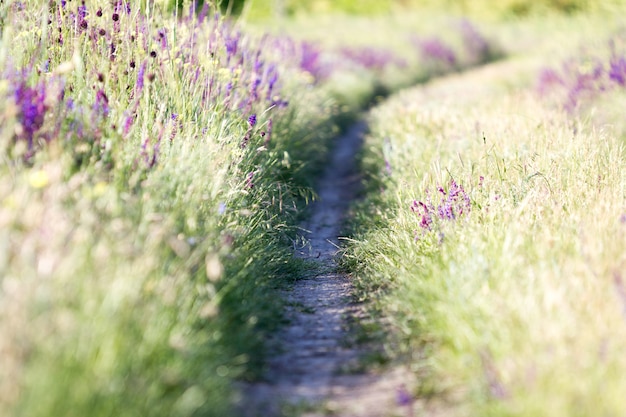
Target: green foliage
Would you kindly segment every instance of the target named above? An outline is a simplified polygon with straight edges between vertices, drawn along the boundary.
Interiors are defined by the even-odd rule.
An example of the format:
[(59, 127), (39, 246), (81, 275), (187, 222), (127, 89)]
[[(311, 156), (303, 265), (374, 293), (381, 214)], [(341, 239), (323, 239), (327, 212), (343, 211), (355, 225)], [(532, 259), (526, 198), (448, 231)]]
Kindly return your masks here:
[[(383, 313), (391, 316), (395, 334), (401, 342), (396, 354), (406, 357), (419, 378), (413, 394), (419, 399), (437, 399), (445, 415), (535, 416), (620, 415), (625, 411), (619, 392), (624, 389), (623, 373), (626, 365), (621, 353), (626, 345), (623, 310), (626, 303), (621, 267), (624, 263), (623, 210), (625, 184), (623, 142), (624, 126), (613, 107), (624, 101), (624, 89), (607, 88), (608, 97), (597, 98), (577, 114), (567, 114), (531, 89), (536, 69), (546, 58), (546, 44), (535, 44), (516, 58), (405, 91), (372, 110), (370, 118), (371, 133), (363, 150), (362, 165), (372, 177), (366, 198), (356, 208), (355, 237), (345, 255), (345, 267), (353, 272), (360, 297), (375, 302)], [(424, 223), (419, 202), (437, 204), (451, 179), (463, 186), (471, 201), (471, 212), (449, 219), (443, 210), (432, 223)], [(554, 41), (553, 47), (575, 51), (578, 43)], [(597, 18), (595, 28), (608, 32), (605, 19)], [(567, 33), (580, 32), (579, 22), (571, 21)]]

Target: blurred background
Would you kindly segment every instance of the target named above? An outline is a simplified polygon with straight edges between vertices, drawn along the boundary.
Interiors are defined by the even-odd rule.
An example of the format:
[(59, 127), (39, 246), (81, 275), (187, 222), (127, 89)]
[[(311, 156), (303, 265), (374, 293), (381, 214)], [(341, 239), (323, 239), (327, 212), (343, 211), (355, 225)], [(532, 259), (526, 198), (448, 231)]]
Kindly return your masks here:
[[(434, 11), (444, 11), (449, 14), (456, 14), (479, 18), (505, 19), (522, 17), (535, 14), (554, 12), (570, 14), (584, 12), (617, 12), (623, 9), (626, 0), (502, 0), (495, 1), (489, 0), (223, 0), (217, 2), (224, 13), (239, 15), (252, 20), (294, 16), (305, 14), (334, 14), (339, 13), (365, 15), (389, 13), (410, 9), (426, 9)], [(162, 0), (168, 2), (169, 7), (184, 7), (192, 0)], [(205, 1), (199, 0), (197, 5), (202, 5)]]

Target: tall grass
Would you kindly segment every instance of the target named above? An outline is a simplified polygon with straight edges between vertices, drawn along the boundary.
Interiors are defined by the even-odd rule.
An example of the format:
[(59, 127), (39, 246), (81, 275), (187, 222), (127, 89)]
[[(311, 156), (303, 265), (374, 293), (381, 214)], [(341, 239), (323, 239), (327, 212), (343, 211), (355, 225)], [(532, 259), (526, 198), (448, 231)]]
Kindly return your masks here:
[(234, 400), (233, 379), (254, 377), (263, 362), (262, 342), (280, 318), (280, 305), (271, 290), (294, 265), (288, 250), (296, 202), (309, 195), (310, 174), (323, 157), (329, 139), (333, 134), (334, 104), (303, 78), (296, 57), (288, 59), (285, 50), (264, 47), (264, 40), (243, 35), (233, 25), (210, 13), (173, 17), (157, 9), (137, 10), (129, 2), (90, 2), (39, 2), (3, 4), (1, 143), (2, 147), (0, 301), (1, 342), (0, 407), (11, 415), (227, 415)]
[[(208, 7), (167, 10), (167, 3), (33, 1), (1, 3), (0, 84), (0, 314), (0, 409), (13, 416), (149, 415), (154, 416), (229, 415), (238, 399), (233, 380), (257, 378), (264, 366), (264, 339), (280, 323), (281, 305), (274, 288), (299, 267), (289, 248), (296, 235), (294, 224), (305, 202), (313, 197), (312, 185), (342, 121), (349, 119), (378, 93), (378, 78), (394, 62), (383, 49), (339, 53), (283, 34), (251, 35), (234, 22), (223, 19)], [(372, 67), (367, 54), (384, 58)]]
[[(530, 53), (531, 66), (522, 57), (401, 93), (371, 112), (371, 132), (364, 151), (363, 166), (372, 175), (368, 197), (357, 209), (355, 240), (346, 251), (345, 265), (353, 271), (362, 298), (376, 300), (380, 308), (392, 317), (392, 326), (400, 344), (395, 354), (404, 355), (419, 379), (414, 395), (433, 407), (443, 407), (449, 415), (517, 415), (522, 416), (623, 415), (625, 325), (624, 320), (624, 203), (626, 184), (624, 173), (624, 125), (611, 106), (623, 102), (624, 90), (617, 86), (600, 98), (590, 98), (573, 113), (563, 109), (562, 102), (540, 95), (531, 84), (540, 73), (528, 74), (528, 70), (542, 60), (552, 58)], [(595, 50), (603, 56), (612, 56), (606, 51)]]

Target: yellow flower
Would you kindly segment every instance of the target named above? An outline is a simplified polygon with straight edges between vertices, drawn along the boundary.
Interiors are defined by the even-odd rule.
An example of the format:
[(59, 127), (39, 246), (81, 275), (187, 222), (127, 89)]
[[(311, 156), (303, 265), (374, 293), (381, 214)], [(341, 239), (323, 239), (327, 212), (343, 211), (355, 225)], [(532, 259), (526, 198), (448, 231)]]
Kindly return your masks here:
[(42, 170), (38, 170), (30, 173), (28, 180), (31, 187), (38, 189), (46, 187), (49, 183), (49, 179), (48, 174)]
[(99, 197), (103, 195), (106, 191), (108, 186), (106, 182), (101, 181), (97, 183), (96, 183), (93, 189), (93, 193), (95, 197)]

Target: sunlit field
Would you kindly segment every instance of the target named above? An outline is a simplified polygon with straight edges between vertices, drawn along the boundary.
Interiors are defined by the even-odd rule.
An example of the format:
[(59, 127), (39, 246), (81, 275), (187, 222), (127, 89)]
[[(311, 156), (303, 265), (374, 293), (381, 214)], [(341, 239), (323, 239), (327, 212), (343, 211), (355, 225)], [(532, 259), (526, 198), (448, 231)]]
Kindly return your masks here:
[(314, 184), (338, 134), (364, 115), (371, 129), (360, 158), (365, 184), (362, 201), (356, 203), (342, 263), (354, 279), (357, 299), (367, 301), (388, 326), (388, 358), (408, 364), (419, 379), (410, 400), (452, 415), (623, 415), (626, 290), (624, 167), (626, 38), (618, 18), (619, 2), (504, 2), (497, 8), (470, 2), (367, 2), (284, 1), (282, 9), (262, 1), (212, 3), (163, 1), (29, 1), (0, 3), (0, 416), (233, 416), (243, 400), (238, 382), (263, 379), (268, 338), (283, 324), (283, 303), (277, 290), (309, 266), (292, 255), (307, 204), (316, 198)]
[[(338, 131), (377, 95), (430, 75), (425, 65), (444, 72), (450, 64), (404, 40), (411, 52), (338, 43), (332, 46), (274, 31), (247, 30), (209, 5), (176, 9), (153, 3), (36, 1), (2, 4), (0, 139), (1, 156), (0, 257), (0, 407), (11, 415), (33, 416), (162, 415), (228, 415), (237, 398), (232, 381), (257, 379), (264, 363), (263, 339), (280, 323), (281, 305), (273, 290), (298, 266), (291, 253), (296, 218), (313, 195), (314, 177)], [(478, 64), (472, 50), (463, 50), (463, 32), (458, 30), (446, 52), (466, 54), (453, 63), (459, 67)], [(378, 77), (392, 66), (401, 67), (404, 78)]]
[(494, 64), (405, 91), (371, 111), (370, 133), (361, 162), (369, 179), (369, 196), (357, 207), (354, 238), (346, 252), (346, 265), (354, 272), (362, 298), (376, 301), (380, 310), (393, 318), (390, 325), (400, 347), (390, 348), (419, 375), (415, 396), (444, 415), (492, 415), (557, 416), (622, 415), (626, 406), (623, 400), (626, 290), (624, 284), (625, 222), (624, 127), (623, 116), (626, 52), (622, 27), (588, 18), (558, 22), (554, 25), (575, 34), (565, 43), (567, 32), (556, 34), (558, 42), (549, 33), (531, 49)]

